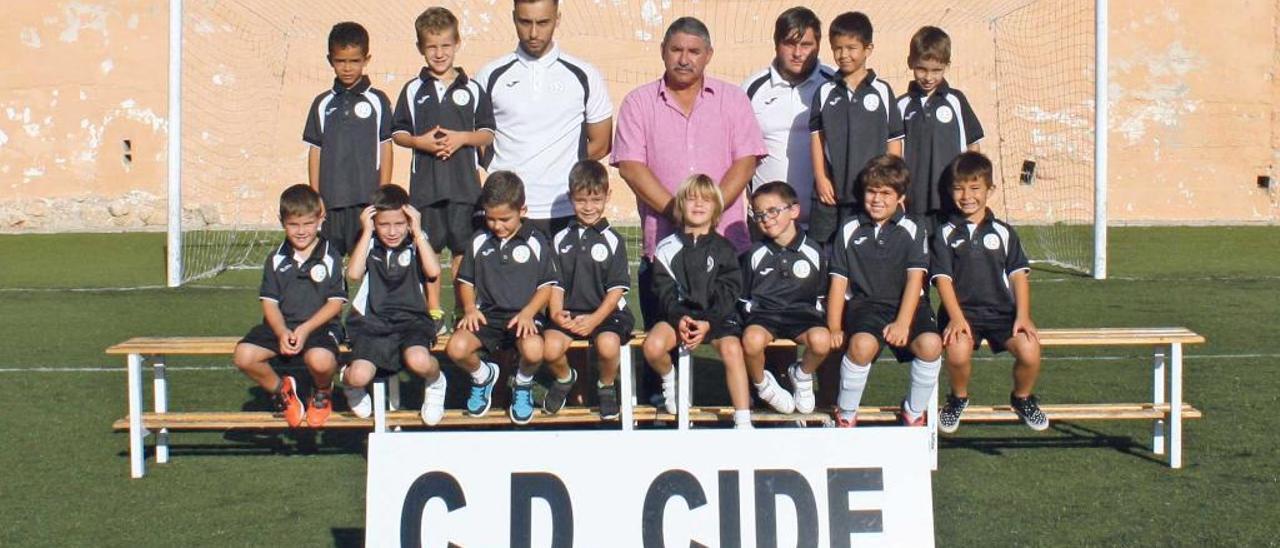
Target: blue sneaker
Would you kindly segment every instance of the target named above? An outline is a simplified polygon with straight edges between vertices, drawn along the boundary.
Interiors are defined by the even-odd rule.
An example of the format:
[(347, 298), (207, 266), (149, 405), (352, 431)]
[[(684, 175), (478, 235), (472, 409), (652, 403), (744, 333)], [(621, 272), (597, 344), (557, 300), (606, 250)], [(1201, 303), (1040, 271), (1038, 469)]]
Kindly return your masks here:
[(512, 396), (512, 401), (509, 411), (509, 416), (512, 422), (518, 425), (528, 424), (533, 417), (535, 408), (532, 389), (532, 384), (524, 385), (517, 384), (513, 387)]
[(489, 410), (492, 399), (492, 393), (498, 379), (499, 369), (496, 364), (482, 361), (481, 366), (489, 371), (488, 379), (484, 382), (477, 384), (473, 381), (470, 387), (470, 392), (466, 405), (467, 415), (474, 417), (483, 417)]

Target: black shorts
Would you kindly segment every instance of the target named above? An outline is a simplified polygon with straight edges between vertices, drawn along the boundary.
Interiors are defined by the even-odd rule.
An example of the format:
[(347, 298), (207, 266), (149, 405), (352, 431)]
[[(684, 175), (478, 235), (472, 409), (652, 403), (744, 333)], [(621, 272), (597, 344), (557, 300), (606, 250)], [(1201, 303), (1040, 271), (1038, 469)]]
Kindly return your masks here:
[(320, 229), (320, 233), (340, 256), (347, 256), (354, 248), (360, 237), (362, 230), (361, 222), (359, 217), (366, 205), (357, 205), (326, 210), (325, 219)]
[(799, 315), (787, 316), (780, 314), (771, 314), (755, 313), (748, 316), (745, 321), (746, 328), (755, 325), (763, 328), (771, 334), (775, 339), (794, 340), (809, 330), (816, 327), (826, 327), (825, 320), (811, 316)]
[(461, 256), (469, 242), (470, 238), (483, 224), (483, 214), (474, 203), (443, 201), (420, 208), (422, 227), (432, 248), (438, 253), (448, 248), (455, 256)]
[(361, 322), (349, 321), (352, 343), (351, 360), (369, 360), (379, 369), (392, 372), (400, 371), (403, 367), (402, 355), (405, 350), (414, 346), (423, 346), (429, 351), (435, 344), (437, 329), (434, 321), (429, 318), (420, 318), (396, 323), (376, 329), (366, 329)]
[[(982, 341), (986, 340), (993, 353), (998, 354), (1007, 350), (1007, 343), (1013, 336), (1013, 317), (1000, 317), (998, 318), (985, 318), (980, 320), (968, 319), (973, 338), (973, 349), (979, 349)], [(950, 319), (945, 307), (938, 312), (938, 326), (944, 330), (949, 323)]]
[[(485, 351), (491, 354), (506, 350), (516, 349), (517, 336), (514, 330), (507, 329), (506, 325), (515, 315), (502, 316), (494, 314), (486, 314), (487, 323), (481, 325), (479, 329), (473, 333), (481, 343)], [(548, 323), (542, 314), (536, 314), (532, 320), (540, 332)]]
[[(878, 303), (852, 301), (846, 304), (843, 326), (848, 341), (857, 333), (866, 333), (875, 336), (882, 349), (886, 344), (883, 335), (883, 329), (897, 318), (898, 310), (896, 306)], [(905, 363), (915, 358), (909, 347), (910, 343), (915, 341), (922, 334), (931, 333), (938, 334), (938, 329), (934, 314), (928, 303), (922, 300), (917, 307), (909, 333), (908, 345), (903, 347), (890, 347), (898, 362)]]
[(862, 209), (861, 204), (840, 204), (833, 206), (821, 203), (815, 193), (810, 211), (808, 235), (816, 241), (823, 243), (831, 243), (840, 227), (849, 219), (857, 215)]
[(264, 323), (253, 327), (239, 342), (261, 347), (274, 353), (284, 361), (300, 358), (308, 351), (314, 348), (328, 349), (336, 358), (339, 353), (339, 342), (342, 338), (342, 329), (336, 324), (331, 324), (317, 329), (310, 334), (304, 343), (302, 352), (292, 357), (280, 356), (279, 339), (268, 325)]
[[(614, 333), (618, 335), (621, 344), (625, 345), (631, 340), (635, 324), (634, 318), (629, 310), (616, 310), (607, 318), (587, 337), (582, 337), (568, 331), (549, 319), (544, 329), (563, 333), (572, 340), (587, 340), (594, 341), (601, 333)], [(585, 315), (590, 313), (570, 313), (574, 316)]]
[(643, 326), (646, 332), (650, 330), (660, 321), (666, 320), (661, 316), (658, 298), (654, 286), (654, 259), (641, 257), (637, 277), (637, 286), (639, 294), (639, 304), (641, 311)]

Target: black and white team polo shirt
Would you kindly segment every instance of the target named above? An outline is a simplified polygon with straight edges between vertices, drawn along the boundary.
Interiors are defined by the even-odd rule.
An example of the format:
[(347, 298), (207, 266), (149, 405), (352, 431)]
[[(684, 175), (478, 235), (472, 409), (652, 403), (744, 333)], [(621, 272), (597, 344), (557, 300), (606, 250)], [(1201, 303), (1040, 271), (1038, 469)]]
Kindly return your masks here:
[(899, 211), (882, 226), (875, 223), (863, 212), (843, 225), (838, 234), (830, 265), (830, 276), (848, 279), (847, 300), (898, 306), (903, 296), (908, 272), (915, 269), (927, 273), (929, 266), (927, 231), (921, 223)]
[(371, 239), (366, 258), (366, 270), (352, 305), (352, 310), (367, 318), (374, 318), (387, 324), (428, 318), (424, 289), (426, 281), (418, 251), (412, 242), (408, 241), (395, 248), (387, 248), (375, 237)]
[[(569, 225), (556, 234), (552, 240), (559, 278), (558, 288), (564, 291), (564, 309), (574, 313), (590, 313), (598, 309), (609, 290), (620, 289), (625, 293), (631, 289), (626, 246), (623, 238), (603, 219), (590, 226), (581, 225), (575, 217)], [(625, 310), (626, 302), (625, 296), (617, 304), (619, 310)]]
[(814, 184), (813, 163), (811, 157), (811, 140), (809, 128), (809, 108), (819, 87), (836, 73), (835, 69), (818, 63), (804, 81), (794, 85), (785, 79), (773, 65), (749, 77), (743, 85), (763, 134), (768, 153), (758, 165), (751, 183), (751, 191), (768, 182), (779, 180), (789, 183), (796, 191), (801, 209), (801, 219), (807, 219)]
[(365, 75), (351, 88), (345, 88), (335, 79), (333, 88), (317, 96), (312, 103), (303, 132), (303, 140), (310, 145), (321, 149), (318, 187), (328, 210), (368, 204), (372, 193), (380, 186), (381, 144), (391, 139), (392, 109), (388, 97), (381, 91), (371, 87), (369, 78)]
[(819, 246), (799, 231), (793, 241), (785, 246), (780, 246), (770, 238), (756, 243), (743, 257), (744, 292), (742, 299), (744, 312), (749, 315), (756, 314), (795, 321), (802, 319), (824, 320), (823, 302), (828, 287), (826, 268)]
[(853, 89), (849, 89), (842, 75), (838, 73), (820, 86), (810, 109), (809, 132), (823, 132), (826, 140), (825, 158), (835, 190), (837, 202), (844, 205), (861, 204), (862, 197), (856, 181), (859, 173), (870, 159), (887, 152), (887, 142), (904, 137), (903, 127), (894, 92), (887, 82), (876, 77), (875, 71), (868, 70), (866, 77)]
[(476, 79), (490, 95), (497, 129), (489, 171), (508, 170), (517, 174), (525, 184), (529, 219), (544, 219), (574, 215), (568, 195), (568, 174), (575, 163), (587, 156), (586, 125), (611, 118), (613, 110), (603, 78), (594, 66), (560, 51), (555, 45), (540, 58), (534, 58), (519, 49), (490, 63), (479, 72)]
[(295, 250), (286, 239), (265, 261), (259, 299), (277, 303), (288, 328), (292, 329), (308, 320), (330, 300), (345, 302), (347, 298), (347, 289), (342, 268), (342, 259), (322, 237), (306, 260), (300, 261), (295, 257)]
[(474, 287), (478, 308), (491, 323), (496, 318), (506, 318), (514, 315), (527, 306), (538, 289), (558, 283), (555, 262), (545, 237), (528, 223), (524, 223), (517, 232), (505, 240), (500, 240), (487, 229), (478, 231), (466, 249), (458, 272), (457, 281)]
[[(454, 80), (448, 85), (435, 78), (424, 66), (418, 77), (406, 83), (397, 100), (392, 126), (392, 133), (404, 132), (414, 136), (421, 135), (437, 126), (454, 131), (494, 131), (493, 111), (488, 95), (480, 85), (458, 69)], [(411, 204), (422, 207), (445, 201), (461, 203), (474, 203), (478, 200), (481, 188), (477, 168), (481, 163), (476, 147), (461, 147), (448, 160), (442, 161), (432, 154), (416, 149), (412, 150), (410, 185)]]
[(904, 158), (910, 171), (912, 183), (908, 192), (908, 211), (916, 215), (943, 210), (950, 182), (942, 180), (944, 173), (955, 157), (983, 138), (983, 129), (964, 94), (950, 87), (944, 79), (931, 95), (926, 96), (921, 88), (914, 82), (909, 85), (907, 93), (898, 99), (898, 108), (902, 115), (905, 133)]
[(1009, 280), (1010, 276), (1018, 272), (1030, 270), (1029, 263), (1013, 227), (994, 217), (989, 208), (982, 223), (970, 223), (963, 215), (954, 215), (932, 235), (932, 250), (931, 279), (946, 277), (952, 280), (957, 297), (966, 318), (972, 321), (1011, 319), (1016, 312), (1016, 304)]

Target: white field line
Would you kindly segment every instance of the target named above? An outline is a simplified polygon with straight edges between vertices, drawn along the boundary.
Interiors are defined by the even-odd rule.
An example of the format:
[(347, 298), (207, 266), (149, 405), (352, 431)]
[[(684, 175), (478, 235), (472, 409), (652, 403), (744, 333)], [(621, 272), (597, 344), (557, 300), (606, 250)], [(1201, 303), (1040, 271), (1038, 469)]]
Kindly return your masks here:
[[(122, 373), (126, 371), (126, 367), (98, 366), (84, 366), (82, 367), (0, 367), (0, 373)], [(1204, 361), (1227, 360), (1280, 358), (1280, 353), (1253, 353), (1249, 354), (1222, 354), (1184, 355), (1184, 361)], [(1044, 357), (1044, 361), (1065, 361), (1069, 362), (1149, 360), (1150, 356), (1131, 356), (1080, 356)], [(167, 366), (166, 371), (234, 371), (233, 367), (229, 364), (220, 366)], [(974, 356), (974, 361), (1008, 361), (1013, 358), (1007, 356)], [(298, 366), (280, 368), (287, 370), (301, 370), (306, 368)]]

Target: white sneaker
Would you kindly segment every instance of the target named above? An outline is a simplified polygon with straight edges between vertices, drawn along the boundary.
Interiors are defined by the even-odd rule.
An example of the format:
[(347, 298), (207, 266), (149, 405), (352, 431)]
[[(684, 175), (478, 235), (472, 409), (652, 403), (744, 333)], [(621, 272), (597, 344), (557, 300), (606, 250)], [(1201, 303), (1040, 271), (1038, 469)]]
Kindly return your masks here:
[(813, 412), (816, 406), (816, 398), (813, 388), (813, 377), (811, 374), (809, 380), (803, 381), (798, 380), (798, 373), (801, 372), (801, 362), (798, 361), (788, 368), (788, 374), (792, 381), (794, 388), (793, 396), (795, 405), (795, 410), (800, 413), (807, 414)]
[(423, 405), (421, 409), (421, 417), (424, 423), (429, 426), (437, 425), (443, 418), (445, 411), (444, 405), (447, 386), (447, 379), (442, 371), (435, 382), (429, 384), (425, 387)]
[(667, 413), (672, 414), (677, 414), (677, 392), (675, 379), (669, 382), (664, 380), (662, 383), (662, 387), (663, 405)]
[(796, 404), (791, 394), (786, 391), (779, 385), (771, 372), (765, 370), (764, 375), (764, 387), (757, 389), (759, 396), (776, 411), (780, 413), (787, 414), (794, 412), (796, 408)]

